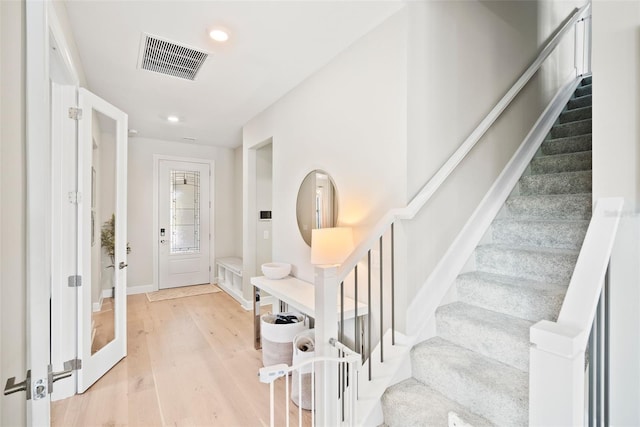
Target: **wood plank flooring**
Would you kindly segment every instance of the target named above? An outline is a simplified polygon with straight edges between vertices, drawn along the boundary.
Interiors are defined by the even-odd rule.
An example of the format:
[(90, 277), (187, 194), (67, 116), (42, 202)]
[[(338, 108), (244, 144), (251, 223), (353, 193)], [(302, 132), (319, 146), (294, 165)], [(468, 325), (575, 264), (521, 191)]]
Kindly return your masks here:
[[(121, 361), (85, 393), (52, 403), (51, 419), (54, 426), (269, 426), (269, 386), (258, 381), (257, 373), (262, 364), (262, 352), (253, 349), (253, 328), (252, 313), (243, 310), (237, 302), (223, 292), (154, 302), (149, 302), (144, 294), (128, 296), (128, 356)], [(276, 383), (276, 401), (281, 408), (276, 415), (276, 425), (284, 425), (284, 394), (283, 379)], [(297, 425), (297, 407), (291, 403), (291, 426)], [(304, 410), (303, 425), (311, 425), (310, 413)]]

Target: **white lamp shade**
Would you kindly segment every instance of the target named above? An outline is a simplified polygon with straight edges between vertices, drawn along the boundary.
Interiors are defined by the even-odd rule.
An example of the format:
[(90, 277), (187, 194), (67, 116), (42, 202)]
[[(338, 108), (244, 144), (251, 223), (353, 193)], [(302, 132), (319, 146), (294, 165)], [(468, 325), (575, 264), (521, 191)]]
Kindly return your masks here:
[(344, 227), (336, 228), (324, 228), (312, 230), (311, 253), (311, 263), (315, 265), (329, 265), (340, 264), (345, 261), (352, 251), (354, 247), (352, 229)]

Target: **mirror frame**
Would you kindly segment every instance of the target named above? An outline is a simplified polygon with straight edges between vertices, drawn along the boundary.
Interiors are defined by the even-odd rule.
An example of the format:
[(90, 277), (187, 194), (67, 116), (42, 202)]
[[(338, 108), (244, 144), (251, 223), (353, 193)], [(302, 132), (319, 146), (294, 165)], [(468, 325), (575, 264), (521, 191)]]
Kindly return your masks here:
[[(320, 169), (314, 169), (307, 174), (300, 184), (296, 200), (296, 216), (298, 228), (301, 237), (309, 247), (311, 244), (311, 230), (317, 228), (335, 227), (337, 224), (339, 209), (337, 190), (335, 182), (329, 173)], [(326, 177), (327, 185), (318, 185), (316, 182), (319, 176)], [(318, 197), (318, 192), (324, 190), (324, 196)], [(306, 202), (308, 209), (304, 208)], [(315, 198), (313, 191), (315, 186)], [(327, 202), (330, 202), (330, 206), (327, 206)]]

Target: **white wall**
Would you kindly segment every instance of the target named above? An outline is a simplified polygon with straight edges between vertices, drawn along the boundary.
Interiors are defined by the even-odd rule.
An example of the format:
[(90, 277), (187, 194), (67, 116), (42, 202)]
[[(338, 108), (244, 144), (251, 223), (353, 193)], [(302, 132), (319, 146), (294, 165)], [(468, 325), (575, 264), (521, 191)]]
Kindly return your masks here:
[[(538, 53), (540, 40), (548, 37), (540, 33), (540, 20), (550, 19), (548, 13), (539, 11), (540, 3), (531, 1), (515, 2), (444, 1), (440, 2), (413, 2), (408, 4), (410, 17), (408, 83), (407, 200), (411, 199), (461, 144), (533, 61)], [(407, 240), (407, 287), (400, 299), (408, 304), (425, 281), (531, 128), (552, 96), (571, 73), (573, 65), (562, 62), (550, 75), (555, 79), (534, 77), (504, 114), (493, 126), (414, 220), (401, 224)], [(558, 20), (543, 26), (556, 29), (562, 23)]]
[(611, 262), (611, 328), (611, 426), (640, 426), (640, 318), (640, 212), (640, 2), (597, 0), (593, 3), (593, 71), (594, 81), (593, 104), (593, 199), (608, 196), (622, 196), (625, 200), (625, 209)]
[(234, 180), (235, 172), (234, 151), (226, 148), (219, 148), (188, 143), (181, 143), (136, 137), (129, 139), (128, 188), (128, 240), (132, 250), (128, 257), (128, 287), (153, 285), (153, 246), (156, 242), (153, 237), (153, 154), (190, 158), (210, 159), (214, 161), (215, 174), (214, 178), (215, 190), (214, 210), (215, 220), (213, 231), (213, 238), (216, 258), (234, 255), (236, 246), (235, 221), (239, 219), (239, 213), (235, 212)]
[[(272, 210), (273, 165), (272, 160), (273, 153), (272, 144), (268, 144), (256, 151), (256, 212)], [(261, 220), (258, 215), (256, 222), (256, 264), (259, 266), (265, 263), (273, 261), (272, 256), (272, 220)]]
[(255, 246), (249, 237), (255, 234), (252, 206), (256, 206), (249, 185), (256, 177), (251, 175), (252, 148), (272, 138), (273, 146), (273, 259), (292, 263), (294, 275), (313, 282), (313, 269), (309, 262), (310, 250), (299, 234), (295, 209), (298, 189), (303, 179), (313, 169), (323, 169), (332, 176), (336, 184), (340, 209), (338, 221), (340, 225), (355, 226), (356, 240), (390, 208), (404, 204), (406, 154), (405, 150), (406, 130), (406, 14), (401, 11), (356, 42), (321, 69), (245, 125), (243, 132), (244, 161), (243, 168), (243, 199), (245, 209), (243, 235), (245, 274), (245, 298), (249, 297), (248, 278), (256, 273), (251, 253)]
[(239, 146), (234, 151), (234, 232), (235, 240), (234, 255), (241, 258), (243, 250), (242, 245), (243, 240), (242, 236), (243, 226), (242, 222), (243, 202), (242, 194), (243, 188), (243, 161), (242, 157), (243, 151), (243, 147)]
[[(18, 381), (23, 379), (26, 372), (26, 216), (25, 120), (24, 111), (25, 107), (24, 66), (25, 55), (24, 22), (24, 1), (1, 1), (0, 6), (0, 207), (0, 362), (0, 377), (3, 385), (8, 377), (16, 376)], [(7, 426), (26, 425), (26, 402), (24, 393), (17, 393), (12, 395), (0, 397), (0, 425)]]

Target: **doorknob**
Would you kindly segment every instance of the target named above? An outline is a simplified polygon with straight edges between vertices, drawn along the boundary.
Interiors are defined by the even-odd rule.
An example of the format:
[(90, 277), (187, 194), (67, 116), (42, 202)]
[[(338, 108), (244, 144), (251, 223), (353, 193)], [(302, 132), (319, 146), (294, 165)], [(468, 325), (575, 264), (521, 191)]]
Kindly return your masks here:
[(119, 265), (119, 269), (123, 269), (129, 265), (124, 262), (120, 262)]

